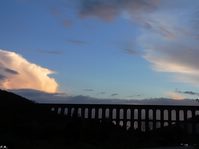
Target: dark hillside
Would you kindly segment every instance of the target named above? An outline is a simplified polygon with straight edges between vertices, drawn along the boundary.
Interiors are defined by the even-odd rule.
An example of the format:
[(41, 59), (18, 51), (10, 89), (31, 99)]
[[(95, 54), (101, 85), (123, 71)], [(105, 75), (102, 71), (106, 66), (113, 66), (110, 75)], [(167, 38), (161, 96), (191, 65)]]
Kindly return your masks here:
[(16, 105), (14, 106), (21, 105), (26, 105), (30, 104), (28, 105), (35, 103), (25, 98), (20, 96), (13, 93), (2, 90), (0, 90), (0, 106), (7, 105)]
[[(131, 127), (128, 130), (119, 125), (116, 125), (109, 119), (100, 120), (96, 119), (84, 119), (74, 113), (69, 116), (62, 114), (57, 114), (57, 112), (50, 111), (50, 109), (44, 105), (35, 103), (25, 98), (9, 92), (0, 90), (0, 145), (5, 145), (9, 148), (19, 149), (52, 149), (56, 148), (58, 149), (67, 148), (71, 149), (75, 148), (90, 149), (88, 148), (97, 149), (101, 148), (106, 149), (114, 148), (115, 149), (128, 149), (152, 147), (165, 146), (178, 146), (183, 143), (189, 143), (194, 144), (198, 142), (198, 136), (192, 136), (185, 132), (185, 123), (178, 123), (146, 132), (142, 132), (138, 129)], [(198, 122), (198, 116), (188, 120), (188, 122)]]

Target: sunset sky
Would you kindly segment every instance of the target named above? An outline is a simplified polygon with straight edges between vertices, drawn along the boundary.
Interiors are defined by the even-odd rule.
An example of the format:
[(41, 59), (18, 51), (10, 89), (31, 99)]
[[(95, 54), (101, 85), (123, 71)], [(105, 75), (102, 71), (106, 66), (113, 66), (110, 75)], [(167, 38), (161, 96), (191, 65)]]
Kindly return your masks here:
[(24, 89), (40, 90), (40, 91), (54, 94), (61, 93), (67, 96), (86, 96), (103, 99), (140, 99), (159, 98), (163, 97), (167, 98), (178, 99), (188, 98), (193, 99), (199, 97), (199, 0), (0, 0), (0, 88), (17, 90)]

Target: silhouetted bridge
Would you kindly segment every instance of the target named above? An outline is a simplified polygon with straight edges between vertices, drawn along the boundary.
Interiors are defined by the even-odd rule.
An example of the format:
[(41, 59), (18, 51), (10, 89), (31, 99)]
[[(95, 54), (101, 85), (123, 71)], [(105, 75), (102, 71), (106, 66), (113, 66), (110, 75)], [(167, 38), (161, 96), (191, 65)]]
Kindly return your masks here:
[(65, 115), (68, 117), (78, 117), (82, 119), (89, 120), (100, 120), (98, 121), (108, 120), (112, 121), (116, 125), (120, 125), (127, 128), (131, 127), (138, 130), (143, 131), (147, 131), (172, 125), (180, 125), (190, 133), (192, 134), (196, 133), (199, 134), (199, 106), (190, 106), (158, 105), (123, 105), (101, 104), (41, 104), (41, 106), (47, 108), (51, 111), (59, 115)]

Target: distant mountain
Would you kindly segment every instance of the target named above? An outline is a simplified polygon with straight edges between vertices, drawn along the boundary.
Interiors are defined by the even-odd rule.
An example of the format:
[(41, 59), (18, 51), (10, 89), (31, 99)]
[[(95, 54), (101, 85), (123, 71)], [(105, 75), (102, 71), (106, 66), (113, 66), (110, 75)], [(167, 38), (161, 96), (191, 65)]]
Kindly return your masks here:
[(195, 100), (192, 99), (176, 100), (166, 98), (162, 98), (146, 99), (128, 99), (130, 100), (124, 99), (102, 99), (94, 98), (87, 96), (75, 96), (71, 97), (68, 97), (64, 100), (52, 100), (49, 102), (60, 103), (66, 103), (83, 104), (121, 104), (138, 105), (193, 105), (195, 106), (199, 105), (199, 103)]
[(34, 103), (34, 102), (29, 100), (25, 98), (10, 92), (2, 90), (0, 90), (0, 106), (9, 105), (17, 105), (15, 106), (24, 105), (29, 105)]
[(73, 96), (62, 93), (51, 93), (43, 92), (38, 90), (28, 89), (17, 89), (13, 90), (9, 90), (9, 91), (21, 96), (26, 97), (26, 98), (36, 102), (39, 103), (60, 103), (65, 104), (69, 103), (76, 104), (132, 104), (151, 105), (190, 105), (199, 106), (199, 102), (193, 99), (175, 100), (167, 98), (160, 98), (140, 99), (114, 99), (98, 98), (89, 96), (79, 95)]

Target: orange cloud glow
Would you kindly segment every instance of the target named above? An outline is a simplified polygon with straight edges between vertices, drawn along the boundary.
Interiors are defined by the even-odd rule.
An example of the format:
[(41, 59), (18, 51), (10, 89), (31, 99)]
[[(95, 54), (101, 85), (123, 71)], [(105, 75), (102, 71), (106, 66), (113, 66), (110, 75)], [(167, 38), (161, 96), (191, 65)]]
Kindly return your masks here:
[[(49, 76), (49, 75), (54, 73), (53, 71), (30, 62), (20, 55), (14, 52), (7, 51), (3, 50), (0, 49), (0, 87), (4, 89), (20, 89), (24, 88), (33, 89), (39, 90), (47, 92), (52, 93), (56, 92), (58, 88), (58, 84), (54, 78), (50, 77)], [(11, 73), (12, 71), (16, 73)]]
[(178, 93), (174, 92), (170, 92), (166, 94), (170, 97), (169, 98), (176, 100), (182, 100), (186, 98)]

